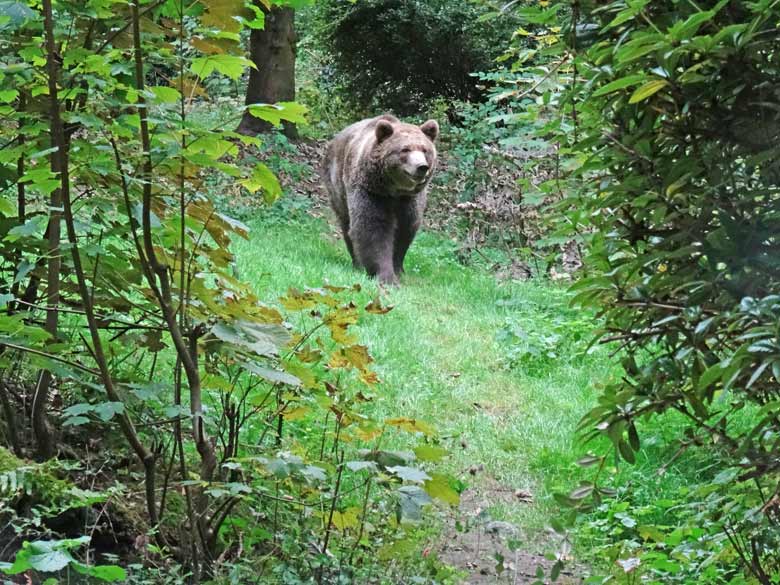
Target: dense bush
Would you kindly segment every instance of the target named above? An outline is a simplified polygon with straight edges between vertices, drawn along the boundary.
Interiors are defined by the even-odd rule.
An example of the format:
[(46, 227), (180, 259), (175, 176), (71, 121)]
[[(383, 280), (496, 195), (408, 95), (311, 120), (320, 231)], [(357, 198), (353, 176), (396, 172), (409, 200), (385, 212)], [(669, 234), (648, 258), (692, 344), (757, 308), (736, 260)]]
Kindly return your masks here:
[(419, 113), (426, 103), (436, 97), (469, 100), (479, 97), (478, 82), (472, 76), (473, 71), (486, 70), (507, 45), (512, 29), (511, 20), (493, 20), (485, 22), (480, 19), (488, 10), (468, 2), (451, 2), (444, 0), (368, 0), (355, 3), (348, 0), (325, 0), (316, 4), (311, 17), (312, 33), (330, 57), (330, 67), (323, 69), (324, 81), (341, 87), (350, 101), (363, 110), (389, 109), (401, 115)]
[[(561, 173), (540, 187), (546, 192), (561, 191), (565, 198), (560, 207), (563, 232), (587, 242), (590, 277), (575, 285), (577, 303), (600, 310), (605, 322), (600, 339), (622, 348), (624, 375), (605, 387), (597, 405), (581, 423), (585, 437), (607, 436), (622, 459), (632, 463), (641, 448), (642, 422), (675, 416), (684, 420), (669, 453), (699, 452), (709, 466), (692, 475), (703, 484), (689, 490), (674, 505), (687, 507), (665, 518), (679, 533), (637, 526), (637, 539), (618, 536), (612, 552), (623, 572), (647, 582), (738, 583), (743, 574), (762, 584), (776, 583), (780, 575), (778, 515), (780, 511), (780, 329), (780, 191), (778, 184), (780, 117), (777, 106), (780, 83), (780, 7), (777, 2), (686, 2), (640, 0), (629, 2), (551, 2), (549, 6), (521, 9), (543, 64), (524, 68), (531, 83), (508, 96), (535, 116), (545, 136), (560, 143)], [(595, 477), (561, 500), (587, 511), (613, 492), (604, 485), (605, 455), (582, 461), (599, 469)], [(718, 571), (695, 568), (714, 564)]]

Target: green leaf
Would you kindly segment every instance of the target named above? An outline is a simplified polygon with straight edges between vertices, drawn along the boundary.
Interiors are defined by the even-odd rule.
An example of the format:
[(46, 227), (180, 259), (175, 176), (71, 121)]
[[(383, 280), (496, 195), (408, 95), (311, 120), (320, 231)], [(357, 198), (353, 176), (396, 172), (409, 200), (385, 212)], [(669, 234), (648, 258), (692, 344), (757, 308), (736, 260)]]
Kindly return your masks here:
[(397, 516), (399, 521), (417, 522), (422, 519), (422, 508), (427, 505), (431, 504), (432, 501), (430, 497), (423, 489), (418, 486), (404, 486), (398, 489), (399, 499), (399, 505), (397, 511)]
[(295, 376), (286, 372), (261, 366), (253, 362), (243, 362), (239, 365), (246, 370), (259, 377), (274, 384), (279, 383), (297, 387), (303, 386), (301, 380)]
[(413, 450), (418, 460), (430, 462), (435, 462), (440, 460), (448, 455), (448, 451), (444, 448), (436, 445), (429, 445), (425, 444), (415, 447)]
[(279, 325), (259, 323), (254, 323), (247, 321), (240, 320), (230, 324), (223, 322), (217, 323), (212, 327), (211, 332), (216, 337), (225, 342), (252, 352), (260, 356), (271, 357), (278, 355), (278, 350), (289, 342), (290, 338), (289, 332)]
[(29, 549), (29, 543), (25, 542), (22, 549), (18, 551), (12, 564), (4, 563), (0, 566), (0, 570), (7, 575), (14, 575), (22, 573), (31, 569), (32, 567), (30, 560), (31, 553)]
[(721, 379), (725, 370), (721, 363), (718, 362), (706, 369), (699, 378), (698, 383), (698, 389), (702, 390), (707, 388), (714, 383)]
[(94, 411), (102, 421), (106, 422), (112, 419), (115, 415), (124, 413), (124, 404), (121, 402), (104, 402), (94, 406)]
[(351, 461), (345, 463), (346, 467), (352, 471), (358, 472), (356, 471), (369, 470), (376, 472), (377, 470), (377, 464), (373, 461)]
[(424, 482), (424, 488), (427, 494), (433, 498), (440, 500), (452, 506), (458, 506), (460, 502), (460, 496), (449, 484), (449, 480), (445, 475), (437, 474), (433, 474), (431, 478)]
[(36, 17), (36, 12), (31, 9), (25, 2), (19, 2), (15, 0), (0, 0), (0, 15), (6, 19), (5, 23), (0, 19), (0, 31), (5, 31), (4, 34), (10, 31), (16, 30), (22, 26), (25, 21)]
[(11, 89), (9, 90), (0, 90), (0, 103), (11, 103), (17, 98), (19, 94), (18, 90)]
[(603, 461), (603, 457), (593, 455), (589, 455), (582, 458), (577, 461), (577, 465), (583, 467), (587, 467), (599, 464)]
[(647, 75), (631, 75), (626, 77), (615, 80), (601, 87), (593, 93), (593, 97), (598, 97), (638, 84), (647, 79)]
[(216, 71), (221, 74), (235, 80), (239, 78), (247, 67), (257, 68), (253, 62), (245, 57), (227, 54), (216, 54), (193, 59), (190, 69), (193, 73), (199, 77), (204, 78)]
[(48, 218), (43, 215), (37, 215), (27, 220), (23, 225), (16, 226), (10, 229), (5, 237), (5, 240), (12, 243), (22, 238), (28, 237), (36, 235), (42, 237)]
[(584, 499), (592, 494), (595, 488), (592, 483), (584, 483), (580, 486), (569, 493), (568, 498), (572, 500), (580, 500)]
[(7, 217), (14, 217), (17, 213), (16, 205), (14, 203), (11, 199), (0, 198), (0, 214), (1, 214)]
[(305, 124), (306, 120), (305, 116), (307, 109), (302, 105), (295, 102), (280, 102), (276, 104), (253, 104), (248, 106), (248, 110), (251, 115), (266, 121), (277, 127), (281, 125), (281, 121), (285, 120), (294, 124)]
[(750, 389), (753, 385), (759, 378), (763, 373), (769, 366), (771, 362), (767, 361), (763, 361), (756, 369), (751, 376), (746, 386), (746, 389)]
[(154, 95), (158, 103), (178, 103), (182, 97), (181, 93), (175, 88), (167, 86), (152, 86), (148, 88)]
[(386, 470), (395, 475), (404, 481), (408, 481), (414, 483), (422, 483), (431, 480), (430, 476), (422, 470), (415, 468), (403, 466), (394, 466), (386, 468), (388, 469)]
[(557, 560), (551, 569), (550, 574), (550, 579), (553, 583), (558, 579), (564, 566), (562, 560)]
[(628, 425), (628, 433), (629, 445), (634, 451), (638, 451), (640, 447), (640, 441), (639, 436), (637, 430), (633, 422)]
[(34, 569), (43, 572), (56, 572), (68, 566), (74, 559), (68, 552), (61, 550), (54, 550), (44, 552), (40, 554), (34, 554), (29, 557), (29, 564)]
[(628, 2), (628, 6), (624, 8), (617, 15), (607, 26), (609, 28), (613, 28), (625, 23), (639, 15), (646, 4), (647, 5), (651, 0), (634, 0)]
[(127, 571), (121, 567), (113, 565), (106, 565), (90, 566), (79, 563), (75, 563), (72, 565), (78, 572), (106, 582), (122, 582), (127, 580)]
[(415, 460), (414, 453), (402, 451), (371, 451), (365, 450), (360, 453), (367, 460), (376, 461), (378, 464), (386, 469), (392, 466), (402, 466)]
[(67, 416), (76, 416), (85, 414), (93, 411), (94, 409), (93, 405), (86, 403), (78, 403), (67, 408), (62, 413)]
[(668, 85), (668, 81), (660, 79), (658, 79), (646, 83), (636, 90), (629, 99), (629, 104), (636, 104), (650, 97)]
[(627, 442), (620, 440), (617, 445), (620, 454), (629, 464), (634, 464), (636, 460), (634, 452), (630, 446)]
[(262, 189), (264, 193), (264, 201), (269, 204), (277, 200), (282, 195), (282, 188), (277, 178), (271, 170), (263, 163), (257, 163), (254, 167), (250, 176), (238, 182), (252, 193)]

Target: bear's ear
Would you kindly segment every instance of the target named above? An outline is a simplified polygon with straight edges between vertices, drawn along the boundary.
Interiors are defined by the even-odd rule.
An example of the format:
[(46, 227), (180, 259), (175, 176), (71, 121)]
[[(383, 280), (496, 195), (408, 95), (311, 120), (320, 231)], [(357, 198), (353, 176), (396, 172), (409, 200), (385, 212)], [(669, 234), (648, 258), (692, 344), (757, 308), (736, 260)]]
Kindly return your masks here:
[(380, 143), (387, 139), (394, 133), (394, 129), (391, 123), (386, 120), (380, 119), (377, 123), (375, 130), (376, 140)]
[(430, 140), (435, 142), (439, 134), (439, 126), (436, 120), (430, 119), (420, 126), (420, 129)]

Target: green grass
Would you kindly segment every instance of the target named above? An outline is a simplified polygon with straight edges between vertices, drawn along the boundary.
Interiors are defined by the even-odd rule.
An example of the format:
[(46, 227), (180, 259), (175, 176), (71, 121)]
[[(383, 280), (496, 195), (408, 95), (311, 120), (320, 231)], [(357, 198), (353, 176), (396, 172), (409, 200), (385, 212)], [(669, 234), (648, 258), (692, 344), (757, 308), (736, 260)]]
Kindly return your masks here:
[[(298, 201), (283, 200), (250, 222), (252, 237), (235, 245), (239, 277), (254, 286), (262, 299), (271, 302), (292, 287), (362, 284), (354, 302), (363, 305), (380, 293), (383, 303), (395, 306), (386, 316), (366, 315), (358, 325), (359, 341), (368, 346), (381, 381), (373, 407), (376, 418), (405, 416), (433, 422), (450, 454), (442, 469), (471, 487), (485, 490), (479, 503), (490, 499), (483, 495), (496, 487), (505, 490), (485, 511), (491, 519), (512, 521), (523, 531), (522, 550), (532, 553), (548, 553), (556, 546), (544, 529), (560, 511), (552, 496), (556, 492), (569, 492), (582, 480), (592, 478), (594, 469), (581, 469), (575, 462), (590, 450), (609, 454), (608, 443), (583, 445), (574, 432), (582, 416), (595, 405), (601, 383), (620, 374), (619, 358), (610, 354), (614, 348), (597, 348), (586, 353), (588, 339), (599, 324), (592, 316), (569, 307), (566, 286), (541, 279), (524, 282), (501, 282), (484, 270), (459, 264), (454, 253), (457, 244), (439, 234), (421, 233), (411, 248), (400, 288), (380, 292), (375, 282), (353, 269), (342, 241), (326, 221), (310, 218)], [(659, 469), (673, 458), (680, 420), (673, 416), (649, 420), (639, 426), (643, 446), (634, 465), (608, 464), (602, 484), (620, 489), (619, 501), (632, 501), (632, 505), (649, 507), (645, 521), (665, 522), (665, 512), (654, 505), (659, 498), (676, 497), (694, 482), (702, 464), (683, 454), (658, 475)], [(577, 558), (595, 566), (603, 563), (598, 547), (611, 539), (602, 530), (612, 504), (608, 503), (578, 524), (573, 537)], [(531, 493), (531, 503), (511, 497), (515, 489)], [(382, 448), (406, 448), (408, 444), (383, 444)], [(475, 466), (483, 468), (473, 476), (469, 470)]]
[[(607, 354), (581, 355), (584, 343), (563, 344), (556, 360), (543, 356), (510, 367), (509, 347), (497, 341), (497, 332), (520, 317), (524, 330), (545, 332), (570, 325), (588, 330), (596, 326), (590, 319), (579, 317), (566, 307), (565, 288), (548, 282), (499, 283), (491, 274), (457, 264), (452, 253), (454, 243), (438, 235), (423, 232), (411, 249), (401, 287), (383, 293), (383, 300), (396, 308), (385, 316), (369, 316), (359, 324), (361, 342), (368, 345), (382, 381), (374, 407), (376, 416), (408, 416), (433, 421), (452, 454), (447, 470), (470, 484), (486, 482), (512, 490), (522, 489), (533, 494), (533, 503), (497, 504), (490, 512), (494, 517), (514, 521), (529, 533), (540, 531), (551, 511), (551, 490), (573, 488), (573, 477), (579, 473), (574, 463), (584, 450), (573, 443), (576, 423), (594, 401), (593, 385), (610, 371)], [(377, 294), (377, 284), (352, 268), (345, 249), (325, 221), (306, 218), (283, 221), (254, 221), (251, 240), (235, 245), (239, 277), (253, 284), (262, 298), (272, 300), (291, 287), (362, 284), (361, 303)], [(485, 470), (472, 477), (469, 467), (483, 465)], [(562, 325), (554, 323), (554, 315), (569, 315)]]

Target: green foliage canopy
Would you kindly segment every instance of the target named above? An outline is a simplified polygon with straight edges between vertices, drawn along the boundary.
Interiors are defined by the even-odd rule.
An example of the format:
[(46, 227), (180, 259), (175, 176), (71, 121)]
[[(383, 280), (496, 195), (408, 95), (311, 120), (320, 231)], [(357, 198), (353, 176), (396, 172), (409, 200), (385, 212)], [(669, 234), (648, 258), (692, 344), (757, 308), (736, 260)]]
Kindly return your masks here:
[(400, 115), (417, 114), (426, 103), (435, 98), (469, 100), (479, 97), (478, 83), (472, 76), (473, 72), (491, 67), (492, 62), (506, 47), (512, 32), (512, 22), (508, 20), (482, 21), (488, 10), (475, 3), (440, 0), (368, 0), (357, 2), (346, 0), (324, 0), (315, 6), (313, 16), (314, 35), (332, 58), (332, 70), (325, 72), (330, 82), (342, 87), (349, 100), (362, 109), (391, 109)]

